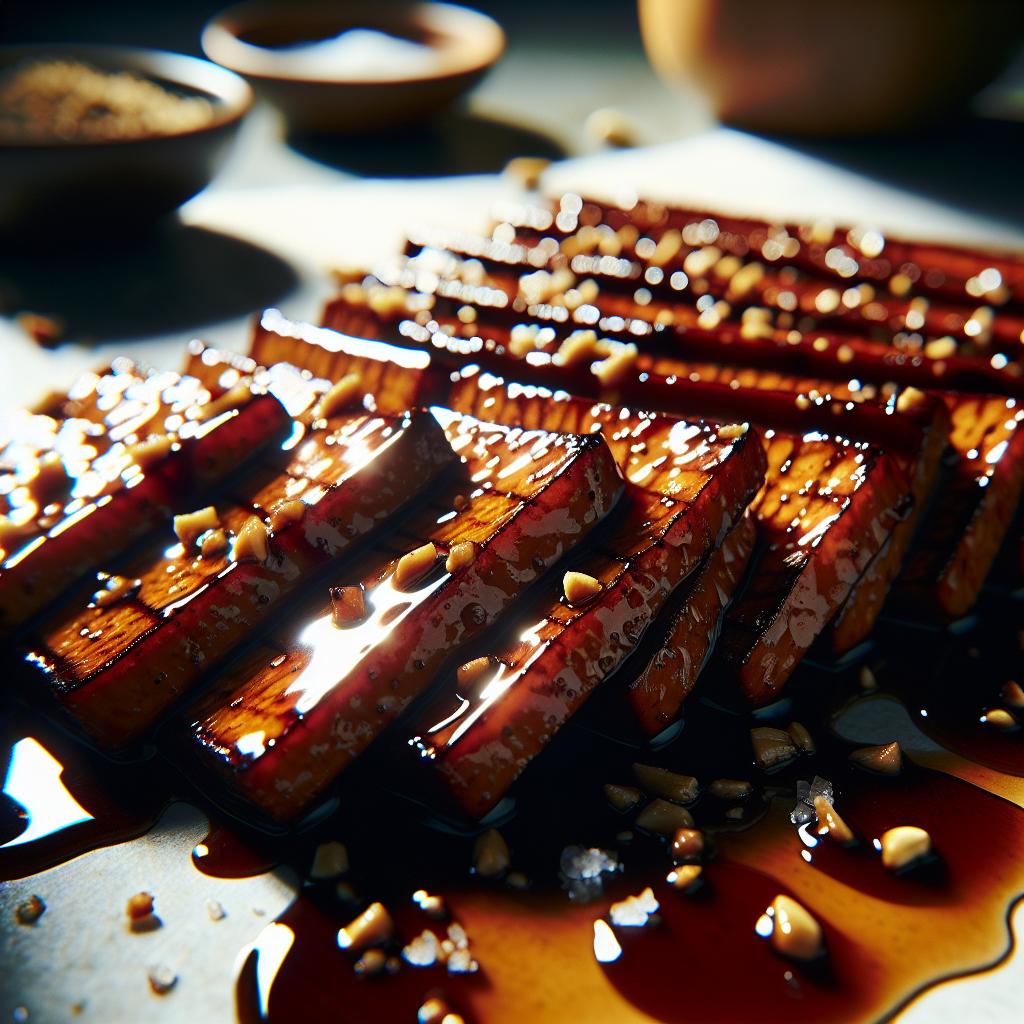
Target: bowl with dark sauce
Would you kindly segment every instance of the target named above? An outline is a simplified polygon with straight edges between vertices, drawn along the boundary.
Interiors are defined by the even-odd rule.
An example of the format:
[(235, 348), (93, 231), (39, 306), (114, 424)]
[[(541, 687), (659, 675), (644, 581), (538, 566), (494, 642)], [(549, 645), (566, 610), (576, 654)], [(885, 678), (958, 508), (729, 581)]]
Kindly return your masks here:
[(291, 130), (301, 133), (373, 133), (412, 123), (441, 112), (476, 84), (501, 57), (506, 41), (501, 27), (486, 15), (457, 5), (438, 3), (371, 5), (356, 2), (277, 4), (256, 1), (229, 8), (207, 24), (202, 37), (203, 52), (212, 60), (246, 77), (259, 94), (283, 112)]
[(94, 241), (146, 231), (206, 186), (223, 163), (253, 96), (244, 79), (206, 60), (153, 50), (65, 45), (27, 45), (0, 48), (0, 231), (34, 243), (76, 238)]

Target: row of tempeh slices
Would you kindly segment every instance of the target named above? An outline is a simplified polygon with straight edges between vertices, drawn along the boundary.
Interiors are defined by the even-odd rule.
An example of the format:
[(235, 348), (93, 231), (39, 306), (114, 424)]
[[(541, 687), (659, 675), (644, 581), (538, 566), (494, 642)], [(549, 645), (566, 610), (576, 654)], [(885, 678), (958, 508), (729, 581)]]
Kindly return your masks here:
[[(892, 339), (820, 333), (760, 305), (743, 310), (734, 281), (758, 278), (756, 262), (714, 252), (708, 218), (657, 232), (650, 217), (612, 229), (613, 211), (567, 198), (552, 213), (526, 208), (497, 225), (491, 239), (445, 239), (343, 289), (324, 319), (345, 334), (264, 315), (248, 359), (193, 346), (186, 377), (142, 373), (122, 364), (22, 422), (5, 450), (7, 522), (22, 529), (0, 572), (0, 603), (13, 627), (52, 598), (50, 544), (62, 543), (62, 587), (91, 568), (110, 572), (30, 627), (29, 662), (86, 733), (109, 750), (136, 744), (182, 700), (186, 706), (190, 754), (218, 769), (229, 789), (272, 820), (292, 820), (320, 800), (342, 770), (388, 727), (397, 750), (423, 756), (434, 784), (474, 817), (494, 807), (524, 767), (604, 679), (623, 728), (654, 736), (674, 720), (713, 649), (715, 682), (756, 703), (772, 699), (813, 642), (846, 651), (868, 635), (894, 580), (904, 608), (948, 618), (971, 607), (1011, 520), (1022, 483), (1014, 365), (966, 351), (944, 359), (901, 351)], [(155, 514), (165, 526), (116, 527), (77, 507), (88, 479), (97, 510), (170, 479), (190, 451), (207, 471), (184, 475)], [(170, 533), (167, 510), (195, 508), (199, 493), (215, 510)], [(31, 468), (53, 466), (55, 453), (67, 475), (43, 498)], [(973, 395), (899, 386), (927, 381), (986, 389)], [(805, 290), (815, 265), (810, 256), (784, 279)], [(42, 593), (23, 607), (19, 592)]]

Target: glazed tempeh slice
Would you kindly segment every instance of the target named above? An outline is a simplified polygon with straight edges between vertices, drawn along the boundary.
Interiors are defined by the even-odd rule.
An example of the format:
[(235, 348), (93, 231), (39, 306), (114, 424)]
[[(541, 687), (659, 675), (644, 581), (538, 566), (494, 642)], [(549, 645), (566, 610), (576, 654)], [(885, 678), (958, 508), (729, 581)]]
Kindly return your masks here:
[(752, 516), (744, 516), (716, 550), (709, 555), (705, 565), (687, 580), (686, 592), (679, 609), (670, 619), (663, 642), (648, 662), (629, 683), (621, 697), (617, 694), (616, 707), (627, 706), (632, 719), (646, 737), (654, 737), (678, 718), (683, 704), (693, 689), (702, 670), (713, 652), (728, 606), (739, 587), (749, 564), (756, 539), (756, 526)]
[(752, 507), (759, 533), (759, 558), (744, 591), (730, 608), (719, 646), (720, 665), (749, 701), (760, 704), (774, 699), (797, 663), (838, 610), (907, 512), (912, 501), (906, 476), (892, 457), (865, 443), (842, 444), (816, 434), (797, 435), (766, 431), (768, 467), (765, 487)]
[(285, 821), (303, 813), (416, 696), (429, 687), (448, 657), (498, 619), (526, 588), (606, 517), (621, 492), (622, 482), (608, 447), (599, 436), (583, 437), (500, 427), (453, 414), (446, 428), (452, 447), (465, 458), (464, 477), (436, 495), (433, 505), (385, 546), (367, 553), (358, 568), (335, 581), (334, 606), (297, 617), (278, 642), (282, 653), (256, 671), (228, 672), (214, 708), (206, 703), (194, 717), (194, 735), (199, 751), (225, 773), (230, 787), (273, 819)]
[[(898, 326), (857, 331), (820, 314), (776, 309), (771, 303), (797, 301), (796, 283), (770, 287), (759, 304), (749, 293), (753, 272), (763, 272), (760, 263), (744, 268), (735, 257), (709, 258), (700, 250), (676, 268), (603, 256), (569, 258), (542, 245), (538, 250), (506, 245), (475, 236), (443, 235), (433, 240), (447, 249), (424, 248), (409, 258), (381, 265), (371, 277), (342, 289), (342, 295), (355, 296), (361, 286), (374, 296), (384, 313), (398, 301), (384, 302), (374, 283), (426, 293), (416, 300), (421, 305), (429, 294), (435, 317), (452, 317), (467, 303), (477, 308), (478, 319), (507, 326), (525, 319), (584, 328), (638, 343), (642, 348), (691, 359), (721, 359), (804, 374), (847, 379), (854, 364), (860, 380), (1022, 395), (1024, 383), (1019, 367), (964, 353), (949, 334), (951, 313), (939, 315), (935, 326), (943, 325), (943, 334), (930, 340), (914, 329), (924, 299), (913, 299), (902, 317), (867, 298), (869, 285), (840, 292), (828, 282), (810, 288), (808, 298), (828, 309), (832, 302), (852, 303), (888, 324), (899, 321)], [(979, 325), (987, 318), (977, 311), (954, 314), (963, 329), (974, 332), (973, 345), (989, 344)]]
[(1024, 409), (1017, 400), (980, 396), (948, 397), (952, 420), (951, 447), (956, 457), (950, 459), (938, 499), (931, 506), (908, 557), (896, 594), (902, 611), (913, 616), (929, 615), (956, 620), (971, 609), (1010, 528), (1024, 488)]
[[(758, 529), (760, 555), (752, 580), (729, 614), (721, 648), (727, 655), (725, 669), (747, 698), (762, 703), (783, 687), (792, 670), (848, 598), (853, 587), (911, 508), (912, 498), (904, 460), (865, 442), (844, 442), (822, 432), (788, 433), (769, 426), (764, 435), (768, 466), (764, 487), (751, 506)], [(451, 405), (504, 422), (526, 422), (537, 426), (558, 421), (560, 408), (574, 409), (579, 401), (566, 395), (513, 384), (468, 368), (452, 386)], [(721, 421), (742, 412), (761, 424), (771, 424), (764, 402), (774, 394), (725, 388), (719, 396), (702, 396), (698, 385), (688, 383), (694, 398), (691, 411)]]
[(31, 465), (16, 467), (15, 474), (26, 479), (25, 487), (11, 492), (18, 504), (0, 527), (0, 631), (24, 623), (89, 571), (115, 557), (162, 523), (188, 499), (235, 472), (241, 465), (286, 436), (292, 422), (278, 400), (261, 389), (241, 385), (215, 395), (194, 379), (168, 373), (139, 379), (127, 374), (96, 376), (89, 394), (72, 394), (64, 405), (74, 407), (57, 431), (53, 451)]
[(745, 257), (754, 254), (775, 265), (795, 267), (845, 286), (865, 280), (898, 296), (912, 291), (963, 305), (983, 303), (1019, 309), (1024, 302), (1024, 262), (1018, 254), (983, 251), (960, 246), (888, 237), (871, 225), (841, 227), (825, 221), (805, 224), (771, 222), (699, 209), (674, 207), (640, 201), (628, 209), (568, 194), (557, 203), (557, 213), (525, 205), (510, 205), (501, 211), (502, 224), (496, 225), (497, 237), (527, 241), (544, 236), (577, 234), (581, 228), (602, 226), (627, 243), (643, 235), (656, 242), (668, 234), (678, 234), (682, 246), (715, 246), (730, 255)]
[[(762, 483), (764, 461), (755, 435), (742, 426), (722, 428), (600, 407), (581, 411), (617, 447), (628, 485), (618, 511), (590, 548), (569, 560), (564, 567), (597, 581), (601, 591), (579, 600), (562, 577), (544, 581), (537, 594), (518, 609), (515, 626), (488, 647), (488, 655), (462, 666), (425, 711), (415, 716), (411, 741), (436, 771), (454, 801), (469, 815), (482, 818), (502, 797), (514, 780), (603, 682), (628, 659), (675, 592), (683, 586), (732, 528)], [(555, 403), (551, 415), (577, 416), (569, 402)]]
[(45, 626), (28, 659), (45, 674), (45, 682), (79, 726), (96, 744), (116, 750), (130, 744), (147, 731), (174, 701), (195, 687), (203, 675), (262, 623), (320, 566), (353, 550), (358, 541), (380, 528), (457, 461), (434, 417), (422, 411), (401, 418), (344, 413), (322, 422), (297, 444), (284, 467), (281, 460), (248, 475), (205, 516), (177, 520), (178, 545), (169, 533), (112, 577), (100, 579), (98, 591)]

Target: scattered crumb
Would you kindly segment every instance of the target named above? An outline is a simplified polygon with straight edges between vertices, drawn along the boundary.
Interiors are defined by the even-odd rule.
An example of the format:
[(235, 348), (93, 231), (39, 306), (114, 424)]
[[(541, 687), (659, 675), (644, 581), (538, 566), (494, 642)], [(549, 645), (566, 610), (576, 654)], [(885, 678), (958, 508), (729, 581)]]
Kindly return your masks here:
[(20, 925), (28, 925), (35, 924), (47, 909), (45, 903), (41, 897), (33, 894), (15, 908), (15, 918)]
[(266, 915), (266, 909), (259, 907), (253, 907), (252, 912), (255, 916), (262, 917)]
[(346, 847), (340, 841), (330, 841), (317, 846), (310, 871), (310, 878), (316, 880), (323, 880), (335, 878), (346, 873), (349, 868), (349, 861)]
[(158, 929), (163, 924), (154, 911), (154, 897), (148, 892), (139, 892), (129, 898), (125, 908), (131, 930), (135, 932), (144, 932)]
[(17, 317), (17, 323), (26, 334), (35, 342), (45, 348), (55, 347), (63, 338), (65, 329), (64, 324), (57, 318), (27, 311), (20, 313)]
[(148, 978), (149, 984), (153, 993), (161, 996), (170, 992), (177, 985), (178, 977), (176, 973), (165, 965), (155, 965), (148, 970)]
[(479, 970), (479, 964), (473, 958), (468, 949), (457, 949), (447, 958), (447, 968), (450, 973), (458, 974), (475, 973)]
[(212, 921), (219, 921), (224, 919), (227, 915), (226, 911), (220, 902), (211, 899), (206, 902), (206, 908), (208, 915)]
[(443, 898), (429, 893), (425, 890), (417, 890), (412, 897), (413, 902), (428, 916), (437, 920), (443, 920), (447, 915), (447, 907)]
[(644, 927), (659, 908), (659, 904), (651, 888), (647, 887), (639, 895), (627, 897), (625, 900), (611, 904), (609, 914), (612, 924), (621, 927)]

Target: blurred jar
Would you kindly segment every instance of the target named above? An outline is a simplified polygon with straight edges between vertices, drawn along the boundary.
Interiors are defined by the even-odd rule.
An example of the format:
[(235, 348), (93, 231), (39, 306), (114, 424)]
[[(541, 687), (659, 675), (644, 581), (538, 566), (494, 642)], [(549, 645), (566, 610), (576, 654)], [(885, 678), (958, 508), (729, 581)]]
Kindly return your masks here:
[(1024, 3), (1017, 0), (850, 0), (638, 0), (644, 44), (655, 68), (667, 79), (688, 81), (704, 91), (720, 120), (757, 131), (802, 135), (846, 135), (888, 132), (951, 114), (1004, 70), (1019, 45), (1024, 27)]

